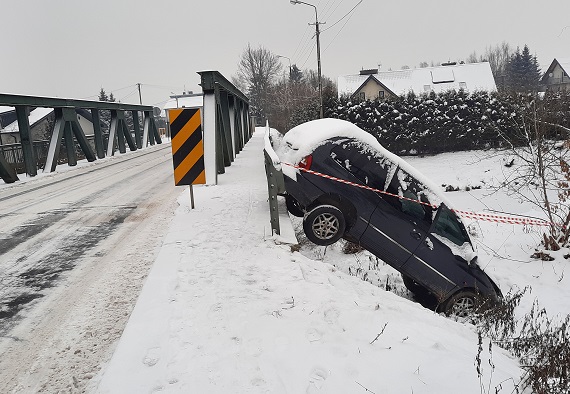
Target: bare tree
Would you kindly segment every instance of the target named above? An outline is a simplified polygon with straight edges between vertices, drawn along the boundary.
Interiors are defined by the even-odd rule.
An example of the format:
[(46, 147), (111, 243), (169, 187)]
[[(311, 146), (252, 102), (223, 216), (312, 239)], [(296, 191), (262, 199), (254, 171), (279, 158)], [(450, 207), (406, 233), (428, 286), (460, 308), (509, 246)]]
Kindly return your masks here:
[(491, 46), (487, 47), (483, 58), (489, 62), (497, 86), (500, 90), (506, 85), (507, 70), (508, 64), (514, 52), (508, 43), (504, 42), (493, 47)]
[(246, 87), (251, 101), (251, 107), (253, 114), (264, 118), (268, 116), (269, 110), (268, 94), (272, 85), (280, 73), (282, 66), (277, 56), (267, 49), (261, 46), (253, 49), (249, 43), (242, 53), (238, 66), (237, 75), (241, 85)]
[(543, 243), (546, 249), (557, 250), (569, 244), (570, 238), (568, 227), (570, 220), (569, 192), (570, 174), (568, 163), (570, 154), (568, 143), (570, 129), (562, 125), (564, 116), (568, 112), (569, 96), (548, 94), (543, 98), (530, 98), (526, 95), (518, 95), (519, 116), (513, 118), (513, 124), (509, 135), (499, 132), (510, 148), (508, 153), (513, 158), (508, 164), (510, 170), (506, 172), (502, 185), (510, 193), (533, 204), (544, 212), (548, 219), (549, 231), (543, 235)]
[(474, 51), (468, 56), (465, 62), (466, 63), (477, 63), (481, 61), (482, 60), (481, 57), (478, 57), (476, 52)]

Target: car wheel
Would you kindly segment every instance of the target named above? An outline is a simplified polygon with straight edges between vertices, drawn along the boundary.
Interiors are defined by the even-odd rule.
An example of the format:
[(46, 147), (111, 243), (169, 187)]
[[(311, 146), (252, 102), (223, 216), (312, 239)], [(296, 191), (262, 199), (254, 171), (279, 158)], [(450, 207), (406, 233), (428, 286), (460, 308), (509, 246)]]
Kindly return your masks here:
[(461, 318), (470, 316), (477, 310), (480, 305), (480, 297), (475, 293), (471, 291), (461, 291), (448, 299), (445, 304), (444, 311), (445, 314), (452, 317), (457, 317)]
[(313, 209), (304, 216), (303, 223), (303, 228), (306, 235), (309, 240), (318, 245), (325, 246), (333, 244), (343, 236), (346, 224), (343, 213), (336, 207), (329, 205), (322, 205)]
[(405, 286), (409, 291), (417, 295), (422, 295), (428, 292), (427, 291), (423, 286), (422, 286), (416, 282), (410, 277), (406, 275), (402, 274), (402, 279)]
[(289, 195), (285, 195), (286, 206), (289, 213), (290, 213), (294, 216), (299, 217), (303, 217), (305, 213), (298, 202), (295, 198)]

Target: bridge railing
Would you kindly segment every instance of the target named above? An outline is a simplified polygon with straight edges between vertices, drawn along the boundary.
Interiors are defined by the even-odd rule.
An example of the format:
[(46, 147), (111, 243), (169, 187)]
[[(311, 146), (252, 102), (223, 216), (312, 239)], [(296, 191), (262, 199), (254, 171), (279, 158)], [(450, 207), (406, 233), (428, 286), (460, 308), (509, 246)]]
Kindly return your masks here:
[(197, 73), (201, 76), (201, 85), (204, 96), (203, 102), (204, 110), (204, 140), (206, 184), (217, 184), (217, 175), (225, 173), (225, 168), (231, 165), (237, 155), (252, 136), (254, 129), (253, 120), (250, 116), (249, 109), (249, 98), (217, 71), (202, 71)]
[[(14, 107), (17, 117), (20, 145), (25, 171), (29, 176), (36, 176), (38, 168), (43, 168), (43, 172), (53, 172), (61, 161), (60, 156), (61, 146), (65, 148), (66, 163), (72, 167), (77, 164), (77, 159), (83, 157), (91, 161), (113, 155), (118, 147), (119, 153), (125, 153), (127, 144), (131, 151), (162, 142), (156, 126), (154, 117), (155, 111), (152, 106), (148, 106), (120, 103), (19, 95), (0, 94), (0, 106), (7, 106)], [(30, 109), (38, 107), (54, 108), (55, 122), (50, 137), (47, 153), (44, 160), (41, 149), (38, 153), (30, 128), (29, 119)], [(5, 182), (10, 183), (18, 180), (15, 162), (7, 159), (4, 153), (8, 151), (12, 151), (15, 159), (18, 153), (16, 148), (11, 150), (9, 148), (0, 150), (0, 176)], [(93, 129), (93, 144), (89, 141), (77, 118), (76, 109), (82, 109), (91, 111)], [(106, 139), (101, 127), (100, 111), (110, 111), (110, 121), (108, 137)], [(133, 119), (133, 130), (128, 129), (125, 112), (130, 112)], [(139, 122), (139, 113), (143, 118), (143, 126), (142, 131)]]

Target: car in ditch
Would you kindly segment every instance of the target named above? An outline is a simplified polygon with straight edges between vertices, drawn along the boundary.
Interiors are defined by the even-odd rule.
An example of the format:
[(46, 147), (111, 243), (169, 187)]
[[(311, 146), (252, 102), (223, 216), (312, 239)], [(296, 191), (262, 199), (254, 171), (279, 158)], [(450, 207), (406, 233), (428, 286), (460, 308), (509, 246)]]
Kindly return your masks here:
[(336, 119), (322, 119), (302, 124), (292, 129), (274, 144), (281, 163), (284, 179), (287, 208), (294, 215), (303, 217), (303, 229), (308, 239), (318, 245), (330, 245), (342, 238), (358, 244), (400, 272), (407, 289), (417, 294), (428, 292), (436, 297), (439, 311), (449, 315), (466, 316), (485, 303), (495, 303), (503, 297), (499, 287), (479, 266), (473, 244), (459, 215), (438, 189), (424, 176), (405, 161), (387, 150), (371, 135), (349, 122)]

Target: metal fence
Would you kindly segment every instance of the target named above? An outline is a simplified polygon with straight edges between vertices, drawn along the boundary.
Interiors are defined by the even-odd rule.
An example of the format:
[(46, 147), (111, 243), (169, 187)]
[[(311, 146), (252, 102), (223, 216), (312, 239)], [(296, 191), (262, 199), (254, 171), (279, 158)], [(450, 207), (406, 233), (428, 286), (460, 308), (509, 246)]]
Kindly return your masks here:
[[(15, 143), (9, 144), (0, 145), (0, 154), (3, 154), (9, 165), (19, 174), (26, 172), (23, 149), (21, 143)], [(37, 141), (33, 141), (33, 145), (36, 161), (37, 169), (44, 169), (48, 153), (50, 141), (48, 140), (39, 140)], [(57, 161), (58, 164), (68, 163), (68, 158), (66, 154), (65, 143), (63, 141)], [(75, 146), (76, 156), (78, 160), (85, 159), (85, 155), (81, 149), (77, 146)], [(86, 137), (93, 150), (95, 147), (94, 136), (88, 136)], [(104, 135), (105, 140), (105, 144), (107, 144), (108, 134)]]

